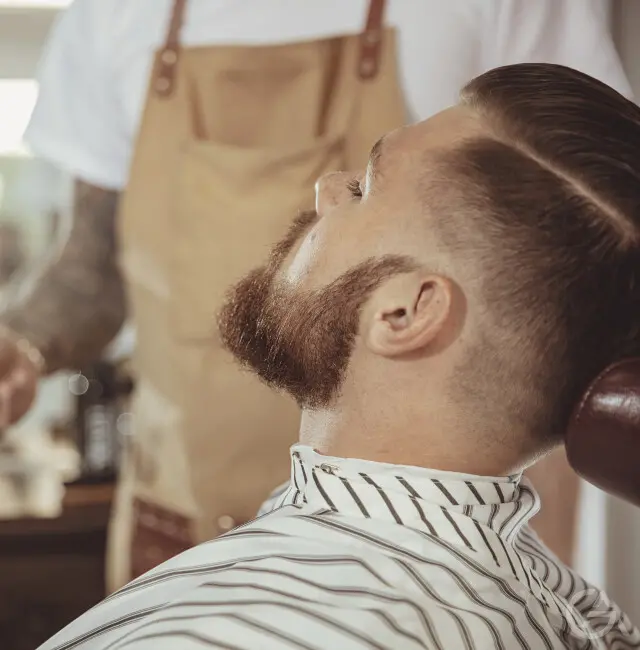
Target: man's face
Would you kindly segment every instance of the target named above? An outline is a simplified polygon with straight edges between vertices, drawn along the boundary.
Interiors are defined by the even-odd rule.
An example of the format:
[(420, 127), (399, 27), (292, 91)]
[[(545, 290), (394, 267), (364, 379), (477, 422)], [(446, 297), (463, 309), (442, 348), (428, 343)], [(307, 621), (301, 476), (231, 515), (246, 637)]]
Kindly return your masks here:
[(359, 331), (361, 311), (374, 292), (390, 278), (413, 271), (429, 261), (429, 225), (421, 193), (422, 179), (428, 151), (450, 147), (460, 133), (468, 133), (471, 127), (469, 115), (455, 107), (425, 122), (399, 130), (387, 136), (374, 147), (366, 172), (356, 174), (338, 173), (321, 178), (317, 186), (316, 212), (300, 214), (285, 238), (275, 247), (267, 265), (252, 272), (233, 289), (220, 314), (219, 323), (222, 340), (235, 357), (273, 387), (287, 391), (305, 408), (319, 408), (329, 406), (339, 393)]

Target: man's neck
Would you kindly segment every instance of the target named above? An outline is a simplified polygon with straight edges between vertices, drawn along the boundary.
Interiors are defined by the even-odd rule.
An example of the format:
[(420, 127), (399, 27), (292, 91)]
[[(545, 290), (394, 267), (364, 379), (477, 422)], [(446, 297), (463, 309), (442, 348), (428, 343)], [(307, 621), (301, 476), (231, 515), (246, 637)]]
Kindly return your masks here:
[(330, 409), (318, 411), (304, 411), (301, 419), (300, 442), (315, 449), (318, 453), (330, 456), (361, 459), (400, 465), (408, 465), (440, 470), (487, 476), (507, 476), (522, 470), (528, 463), (528, 459), (507, 445), (484, 439), (476, 433), (462, 430), (438, 416), (431, 422), (415, 421), (411, 423), (397, 418), (371, 417)]

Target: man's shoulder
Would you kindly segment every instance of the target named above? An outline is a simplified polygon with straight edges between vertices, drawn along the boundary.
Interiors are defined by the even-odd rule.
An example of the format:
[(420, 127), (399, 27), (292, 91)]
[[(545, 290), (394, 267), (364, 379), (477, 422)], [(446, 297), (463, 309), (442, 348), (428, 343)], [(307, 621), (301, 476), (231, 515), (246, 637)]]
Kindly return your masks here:
[(125, 0), (75, 0), (59, 14), (48, 41), (48, 46), (45, 50), (45, 61), (47, 56), (47, 51), (60, 50), (63, 43), (65, 52), (74, 53), (85, 47), (90, 53), (92, 64), (98, 68), (97, 72), (111, 60), (117, 43), (137, 38), (144, 40), (144, 34), (153, 34), (153, 39), (157, 39), (163, 25), (167, 23), (169, 6), (165, 0), (158, 0), (155, 4), (147, 0), (138, 0), (132, 3)]
[(78, 43), (86, 41), (102, 56), (109, 58), (115, 53), (108, 48), (116, 48), (116, 53), (119, 44), (138, 40), (145, 50), (151, 45), (156, 46), (162, 39), (168, 25), (173, 0), (137, 0), (133, 2), (125, 0), (75, 0), (59, 14), (52, 36), (67, 39)]
[[(320, 647), (351, 647), (356, 639), (363, 647), (442, 647), (442, 640), (461, 648), (472, 637), (490, 643), (495, 633), (510, 639), (508, 626), (494, 613), (505, 606), (499, 583), (481, 579), (419, 541), (425, 537), (401, 526), (393, 526), (396, 536), (383, 527), (369, 528), (367, 520), (361, 521), (288, 505), (238, 528), (228, 534), (184, 552), (136, 580), (87, 613), (56, 638), (45, 650), (64, 644), (83, 650), (139, 643), (135, 648), (152, 648), (159, 635), (168, 634), (182, 638), (197, 633), (231, 644), (240, 641), (247, 647), (280, 648), (278, 638), (321, 639)], [(510, 619), (519, 617), (515, 600), (508, 605)], [(257, 645), (260, 640), (271, 634), (273, 645)], [(332, 642), (322, 640), (329, 632), (335, 636)]]

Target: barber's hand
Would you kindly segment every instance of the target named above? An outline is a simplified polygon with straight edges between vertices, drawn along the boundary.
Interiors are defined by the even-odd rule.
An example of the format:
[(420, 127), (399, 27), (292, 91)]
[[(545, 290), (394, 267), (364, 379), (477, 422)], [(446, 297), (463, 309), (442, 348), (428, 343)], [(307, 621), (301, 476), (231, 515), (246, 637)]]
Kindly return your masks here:
[(32, 405), (35, 397), (39, 378), (41, 374), (42, 366), (41, 358), (36, 350), (6, 333), (0, 331), (0, 427), (5, 427), (17, 421), (26, 414)]

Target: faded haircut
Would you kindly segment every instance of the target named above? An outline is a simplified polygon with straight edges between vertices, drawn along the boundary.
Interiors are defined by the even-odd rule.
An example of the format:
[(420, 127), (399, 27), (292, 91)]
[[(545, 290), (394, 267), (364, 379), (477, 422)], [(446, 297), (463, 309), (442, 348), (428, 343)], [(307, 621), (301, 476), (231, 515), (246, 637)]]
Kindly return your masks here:
[(584, 74), (562, 66), (547, 64), (521, 64), (495, 69), (471, 81), (461, 92), (461, 103), (478, 114), (487, 134), (469, 139), (444, 155), (438, 226), (444, 244), (450, 247), (475, 275), (487, 316), (456, 383), (457, 399), (468, 400), (468, 409), (492, 422), (503, 417), (503, 425), (533, 434), (533, 440), (558, 441), (583, 390), (609, 363), (640, 352), (640, 108), (609, 87)]

